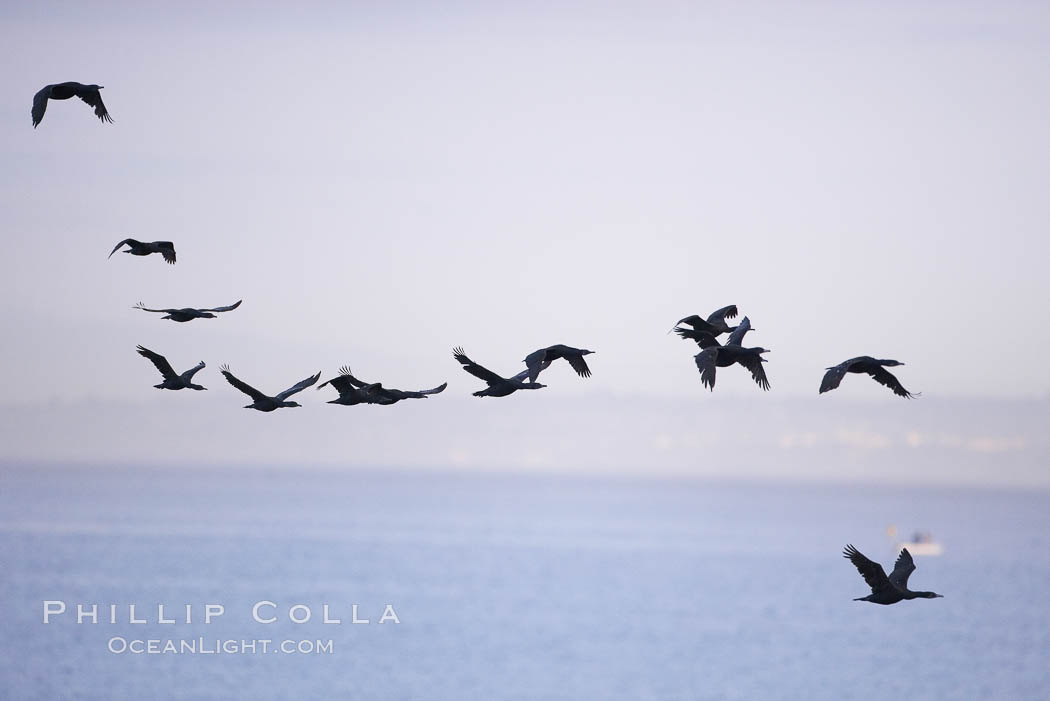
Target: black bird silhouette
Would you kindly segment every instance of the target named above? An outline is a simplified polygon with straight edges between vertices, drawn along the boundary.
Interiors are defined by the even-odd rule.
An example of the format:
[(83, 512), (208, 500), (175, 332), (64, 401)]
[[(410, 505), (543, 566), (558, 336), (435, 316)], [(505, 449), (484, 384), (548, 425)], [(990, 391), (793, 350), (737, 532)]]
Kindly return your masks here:
[(327, 403), (351, 406), (359, 404), (369, 404), (390, 405), (405, 399), (425, 399), (429, 395), (441, 393), (447, 387), (447, 383), (443, 383), (439, 386), (431, 389), (416, 391), (406, 391), (383, 387), (381, 383), (365, 383), (354, 377), (346, 365), (340, 368), (340, 375), (318, 386), (317, 391), (330, 384), (338, 391), (339, 397)]
[(717, 310), (708, 316), (706, 320), (698, 315), (692, 315), (679, 320), (675, 326), (686, 324), (693, 326), (696, 331), (705, 332), (716, 338), (721, 334), (733, 331), (735, 327), (730, 327), (725, 320), (735, 318), (738, 313), (737, 305), (730, 305)]
[(852, 562), (873, 592), (869, 596), (854, 599), (854, 601), (865, 601), (885, 605), (893, 604), (903, 600), (919, 598), (943, 598), (942, 595), (926, 591), (912, 591), (907, 588), (908, 577), (916, 569), (912, 557), (906, 548), (902, 549), (897, 559), (892, 573), (887, 577), (882, 566), (866, 557), (849, 543), (844, 550), (844, 557)]
[[(762, 365), (765, 361), (761, 354), (771, 351), (761, 347), (746, 348), (741, 345), (743, 338), (751, 328), (749, 318), (745, 316), (732, 331), (726, 345), (722, 345), (711, 335), (704, 332), (697, 334), (695, 339), (703, 350), (693, 358), (701, 375), (702, 384), (713, 391), (715, 384), (717, 367), (728, 367), (734, 364), (739, 364), (749, 370), (754, 380), (763, 390), (769, 391), (770, 385)], [(693, 338), (686, 334), (689, 330), (677, 328), (673, 329), (685, 338)]]
[(74, 97), (78, 97), (94, 109), (94, 113), (101, 121), (112, 123), (113, 121), (104, 104), (99, 92), (104, 86), (94, 85), (85, 85), (78, 82), (66, 82), (46, 86), (35, 94), (31, 112), (34, 129), (43, 119), (47, 106), (48, 100), (64, 100)]
[(877, 382), (889, 388), (898, 396), (908, 398), (919, 396), (918, 394), (907, 391), (893, 374), (886, 370), (884, 366), (894, 367), (904, 365), (904, 363), (889, 359), (878, 359), (868, 356), (860, 356), (843, 362), (826, 370), (818, 393), (824, 393), (837, 388), (844, 377), (848, 373), (867, 373)]
[(183, 389), (206, 390), (203, 386), (192, 383), (193, 376), (206, 366), (202, 360), (198, 365), (180, 374), (176, 373), (164, 356), (139, 345), (137, 349), (138, 354), (150, 360), (164, 378), (163, 382), (153, 386), (159, 389), (179, 390)]
[(141, 301), (133, 307), (148, 312), (161, 313), (166, 314), (161, 319), (169, 319), (173, 321), (182, 323), (201, 318), (215, 318), (216, 313), (227, 312), (238, 308), (241, 304), (243, 300), (239, 300), (232, 305), (208, 309), (185, 308), (177, 309), (152, 309), (145, 307)]
[(466, 372), (486, 382), (488, 386), (486, 389), (474, 392), (472, 396), (483, 397), (504, 397), (518, 390), (543, 389), (546, 385), (534, 382), (523, 382), (528, 376), (528, 371), (524, 371), (512, 378), (504, 378), (489, 370), (477, 364), (465, 355), (463, 348), (457, 346), (453, 351), (455, 359), (461, 364)]
[(161, 253), (165, 261), (170, 264), (176, 264), (176, 253), (172, 242), (168, 241), (141, 242), (135, 239), (127, 238), (117, 244), (111, 252), (108, 257), (110, 257), (122, 246), (127, 245), (130, 247), (123, 252), (138, 256), (146, 256), (155, 253)]
[(226, 364), (220, 367), (223, 375), (230, 384), (253, 399), (253, 403), (242, 407), (265, 412), (271, 412), (279, 408), (292, 408), (302, 406), (295, 401), (285, 401), (289, 397), (316, 383), (320, 376), (320, 372), (313, 376), (305, 379), (280, 393), (272, 397), (266, 395), (235, 377)]
[(524, 361), (528, 369), (527, 375), (530, 382), (535, 382), (541, 372), (547, 368), (557, 359), (564, 358), (580, 377), (590, 377), (591, 372), (583, 357), (594, 352), (590, 350), (574, 348), (563, 344), (557, 344), (533, 352), (526, 356)]
[[(703, 349), (719, 345), (716, 335), (704, 330), (690, 329), (676, 326), (671, 330), (676, 333), (683, 339), (694, 341)], [(740, 345), (747, 332), (755, 330), (751, 325), (749, 318), (745, 316), (737, 326), (730, 329), (726, 345)]]

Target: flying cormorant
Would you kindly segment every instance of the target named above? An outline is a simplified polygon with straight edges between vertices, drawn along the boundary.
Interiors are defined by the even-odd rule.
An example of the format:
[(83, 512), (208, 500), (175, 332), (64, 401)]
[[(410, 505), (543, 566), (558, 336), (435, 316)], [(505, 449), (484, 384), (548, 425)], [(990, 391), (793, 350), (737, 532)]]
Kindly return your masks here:
[(285, 401), (289, 397), (316, 383), (320, 376), (320, 372), (313, 376), (303, 380), (273, 397), (266, 395), (235, 377), (230, 371), (226, 364), (220, 367), (223, 375), (230, 384), (253, 399), (253, 403), (243, 407), (265, 412), (271, 412), (278, 408), (292, 408), (302, 406), (295, 401)]
[[(770, 350), (760, 347), (744, 348), (740, 343), (751, 328), (749, 318), (745, 316), (737, 327), (733, 329), (726, 345), (722, 345), (710, 334), (700, 332), (695, 339), (702, 349), (694, 358), (697, 367), (700, 372), (703, 385), (713, 391), (715, 384), (717, 367), (728, 367), (734, 364), (739, 364), (749, 370), (755, 382), (764, 390), (768, 391), (770, 387), (762, 363), (766, 362), (762, 355)], [(683, 332), (688, 330), (675, 328), (680, 335), (687, 337)]]
[(169, 319), (173, 321), (182, 323), (201, 318), (215, 318), (216, 313), (227, 312), (238, 308), (243, 300), (239, 300), (232, 305), (208, 309), (185, 308), (177, 309), (154, 309), (146, 308), (141, 301), (134, 308), (149, 312), (162, 313), (166, 313), (162, 319)]
[(416, 391), (405, 391), (383, 387), (381, 383), (365, 383), (354, 377), (347, 365), (339, 369), (341, 374), (318, 386), (317, 391), (330, 384), (338, 391), (339, 397), (327, 403), (351, 406), (359, 404), (369, 404), (390, 405), (405, 399), (427, 398), (428, 395), (441, 393), (447, 386), (447, 382), (431, 389)]
[(530, 353), (523, 361), (527, 365), (529, 382), (535, 382), (541, 372), (551, 365), (557, 359), (564, 358), (580, 377), (590, 377), (591, 373), (583, 357), (594, 352), (590, 350), (576, 348), (561, 344), (557, 344)]
[(128, 238), (117, 244), (111, 252), (108, 257), (111, 257), (122, 245), (128, 245), (130, 248), (123, 252), (138, 256), (145, 256), (155, 253), (161, 253), (165, 261), (170, 264), (176, 264), (176, 253), (172, 242), (168, 241), (142, 242), (134, 239)]
[(486, 382), (488, 386), (486, 389), (474, 392), (472, 396), (483, 397), (489, 396), (496, 397), (504, 397), (518, 390), (528, 390), (544, 388), (546, 385), (534, 382), (524, 382), (528, 375), (528, 371), (524, 371), (512, 378), (504, 378), (472, 361), (460, 346), (453, 349), (455, 359), (461, 364), (466, 372)]
[(899, 397), (912, 398), (919, 394), (907, 391), (893, 374), (886, 370), (884, 366), (894, 367), (904, 365), (904, 363), (889, 359), (878, 359), (868, 356), (860, 356), (843, 362), (836, 366), (827, 368), (818, 393), (824, 393), (837, 388), (847, 372), (852, 373), (867, 373), (877, 382), (889, 388)]
[(844, 549), (844, 557), (850, 560), (860, 573), (872, 591), (870, 595), (854, 599), (854, 601), (865, 601), (886, 605), (917, 598), (942, 598), (942, 595), (926, 591), (911, 591), (907, 589), (907, 581), (915, 566), (911, 555), (906, 548), (902, 549), (897, 559), (892, 573), (887, 577), (882, 566), (866, 557), (850, 544)]
[(35, 94), (31, 114), (34, 128), (36, 128), (43, 119), (47, 106), (48, 100), (64, 100), (74, 97), (78, 97), (94, 109), (94, 113), (101, 121), (112, 123), (113, 121), (104, 104), (99, 92), (105, 86), (93, 85), (85, 85), (78, 82), (66, 82), (46, 86)]
[(735, 327), (731, 327), (725, 322), (726, 318), (735, 318), (738, 313), (737, 305), (730, 305), (717, 310), (708, 316), (706, 320), (698, 315), (692, 315), (679, 320), (676, 324), (676, 326), (684, 323), (694, 327), (696, 331), (709, 333), (713, 338), (722, 334), (731, 332)]
[(206, 366), (202, 360), (198, 365), (180, 374), (176, 373), (168, 362), (165, 357), (144, 347), (139, 345), (136, 352), (151, 361), (164, 378), (163, 382), (153, 386), (159, 389), (180, 390), (186, 388), (196, 390), (207, 390), (203, 386), (192, 383), (193, 376)]

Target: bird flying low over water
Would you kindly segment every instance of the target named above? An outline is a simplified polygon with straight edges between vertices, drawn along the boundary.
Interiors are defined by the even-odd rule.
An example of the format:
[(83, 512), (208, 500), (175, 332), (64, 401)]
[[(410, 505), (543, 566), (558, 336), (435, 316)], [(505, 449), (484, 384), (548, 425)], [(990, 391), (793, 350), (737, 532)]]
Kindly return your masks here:
[(64, 100), (74, 97), (78, 97), (94, 109), (94, 113), (101, 121), (112, 123), (113, 121), (106, 108), (99, 92), (105, 86), (93, 85), (85, 85), (78, 82), (66, 82), (46, 86), (35, 94), (31, 114), (34, 128), (36, 128), (43, 119), (47, 106), (48, 100)]
[(912, 557), (906, 548), (901, 550), (891, 574), (887, 576), (882, 566), (866, 557), (850, 544), (844, 549), (844, 557), (850, 560), (860, 573), (872, 591), (870, 595), (854, 599), (854, 601), (865, 601), (885, 605), (893, 604), (903, 600), (922, 598), (943, 598), (942, 595), (926, 591), (912, 591), (907, 588), (908, 577), (916, 569)]
[(575, 348), (561, 344), (557, 344), (530, 353), (523, 361), (527, 365), (529, 382), (534, 383), (541, 372), (547, 368), (557, 359), (564, 358), (580, 377), (590, 377), (591, 372), (583, 357), (594, 352), (589, 350)]
[(860, 356), (843, 362), (836, 366), (827, 368), (818, 393), (823, 393), (836, 389), (840, 384), (846, 373), (867, 373), (877, 382), (889, 388), (898, 396), (908, 398), (919, 396), (906, 390), (895, 376), (884, 367), (904, 366), (904, 363), (889, 359), (878, 359), (868, 356)]
[(439, 386), (431, 389), (416, 391), (406, 391), (382, 387), (382, 383), (365, 383), (354, 377), (347, 365), (339, 369), (341, 374), (318, 386), (317, 391), (330, 384), (338, 391), (339, 397), (327, 403), (351, 406), (359, 404), (367, 404), (390, 405), (405, 399), (425, 399), (429, 395), (441, 393), (447, 387), (447, 383), (443, 383)]
[(108, 257), (111, 257), (120, 247), (128, 244), (129, 248), (123, 252), (138, 256), (145, 256), (155, 253), (161, 253), (165, 261), (170, 264), (176, 264), (176, 253), (172, 242), (168, 241), (142, 242), (129, 238), (117, 244), (111, 252)]
[(286, 401), (289, 397), (316, 383), (320, 376), (320, 372), (303, 380), (291, 387), (272, 397), (266, 395), (235, 377), (226, 364), (220, 367), (223, 375), (231, 385), (253, 399), (253, 403), (243, 407), (265, 412), (271, 412), (279, 408), (292, 408), (302, 406), (295, 401)]
[[(713, 391), (715, 384), (717, 367), (728, 367), (734, 364), (739, 364), (749, 370), (754, 380), (763, 390), (769, 391), (770, 385), (762, 365), (766, 361), (761, 355), (771, 351), (761, 347), (742, 347), (741, 343), (746, 334), (751, 328), (749, 318), (745, 316), (740, 323), (731, 333), (726, 345), (722, 345), (710, 334), (702, 333), (695, 339), (703, 350), (693, 358), (701, 375), (702, 384)], [(687, 330), (675, 328), (683, 337), (687, 337), (682, 332)]]
[(489, 370), (479, 365), (466, 356), (462, 347), (455, 347), (453, 351), (455, 359), (461, 364), (466, 372), (486, 382), (488, 386), (486, 389), (474, 392), (472, 396), (483, 397), (489, 396), (496, 397), (504, 397), (518, 390), (527, 390), (544, 388), (546, 385), (534, 382), (527, 382), (523, 381), (528, 377), (528, 371), (524, 371), (512, 378), (504, 378)]
[(733, 331), (735, 327), (730, 327), (725, 320), (735, 318), (738, 313), (737, 305), (730, 305), (717, 310), (708, 316), (706, 320), (698, 315), (692, 315), (679, 320), (675, 326), (686, 324), (691, 326), (698, 332), (705, 332), (713, 337)]
[(173, 321), (182, 323), (201, 318), (215, 318), (216, 313), (227, 312), (238, 308), (241, 304), (243, 300), (239, 300), (232, 305), (208, 309), (185, 308), (177, 309), (152, 309), (145, 307), (143, 303), (139, 302), (134, 308), (149, 312), (160, 313), (166, 314), (162, 319), (169, 319)]
[(206, 366), (202, 360), (198, 365), (180, 374), (175, 373), (173, 369), (164, 356), (139, 345), (136, 350), (142, 356), (150, 360), (164, 378), (162, 383), (153, 386), (158, 389), (181, 390), (181, 389), (206, 390), (203, 386), (192, 383), (193, 376)]

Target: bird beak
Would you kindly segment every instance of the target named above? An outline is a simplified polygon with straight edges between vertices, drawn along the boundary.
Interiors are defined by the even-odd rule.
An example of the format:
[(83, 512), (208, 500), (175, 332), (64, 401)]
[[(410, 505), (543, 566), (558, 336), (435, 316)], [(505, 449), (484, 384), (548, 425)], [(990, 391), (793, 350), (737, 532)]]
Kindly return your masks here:
[(938, 594), (934, 597), (937, 598), (944, 598), (944, 596), (939, 594)]

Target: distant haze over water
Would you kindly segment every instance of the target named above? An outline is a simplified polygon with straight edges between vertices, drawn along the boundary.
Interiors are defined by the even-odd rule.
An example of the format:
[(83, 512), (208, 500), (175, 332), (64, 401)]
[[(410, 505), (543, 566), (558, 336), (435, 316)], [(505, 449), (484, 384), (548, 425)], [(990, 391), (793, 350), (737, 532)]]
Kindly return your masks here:
[(270, 416), (242, 409), (240, 397), (221, 385), (209, 393), (170, 395), (139, 403), (57, 403), (0, 407), (0, 459), (10, 465), (72, 461), (78, 464), (180, 465), (210, 468), (221, 464), (294, 466), (298, 470), (321, 466), (577, 472), (692, 476), (704, 478), (760, 479), (912, 484), (1050, 486), (1050, 441), (1044, 423), (1050, 412), (1050, 400), (877, 399), (857, 402), (839, 393), (805, 400), (764, 395), (749, 398), (702, 394), (689, 400), (611, 395), (604, 397), (555, 397), (553, 388), (500, 401), (446, 395), (390, 407), (341, 407), (324, 405), (321, 397), (306, 395), (305, 407)]

